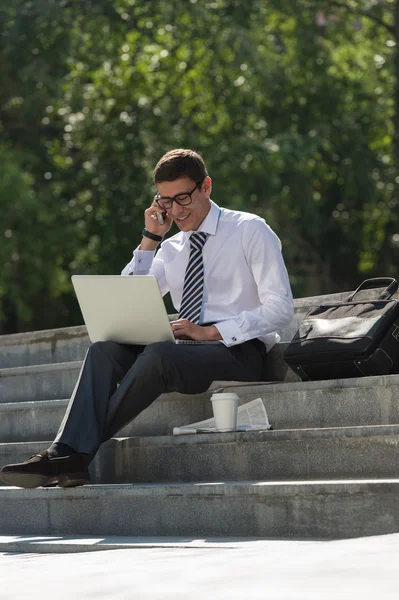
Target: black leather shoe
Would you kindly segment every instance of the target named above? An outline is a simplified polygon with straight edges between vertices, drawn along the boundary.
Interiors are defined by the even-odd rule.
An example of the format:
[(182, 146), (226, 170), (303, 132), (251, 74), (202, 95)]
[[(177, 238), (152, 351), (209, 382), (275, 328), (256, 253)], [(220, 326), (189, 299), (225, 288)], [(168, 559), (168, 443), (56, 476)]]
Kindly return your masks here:
[(25, 488), (35, 488), (41, 486), (49, 487), (57, 484), (61, 487), (73, 487), (83, 485), (90, 483), (90, 476), (88, 470), (89, 459), (87, 455), (78, 454), (73, 454), (69, 456), (56, 458), (50, 456), (47, 449), (38, 454), (30, 457), (27, 461), (17, 464), (12, 464), (4, 466), (0, 473), (0, 479), (5, 483), (9, 485)]

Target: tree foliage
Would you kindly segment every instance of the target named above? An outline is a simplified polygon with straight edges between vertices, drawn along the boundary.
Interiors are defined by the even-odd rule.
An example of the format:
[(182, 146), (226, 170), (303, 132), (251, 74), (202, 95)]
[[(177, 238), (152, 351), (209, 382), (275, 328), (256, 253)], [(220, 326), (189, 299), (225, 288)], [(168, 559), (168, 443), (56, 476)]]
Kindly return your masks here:
[(69, 282), (72, 273), (118, 273), (140, 240), (144, 210), (152, 200), (151, 170), (160, 156), (171, 147), (193, 147), (203, 154), (213, 180), (213, 199), (220, 205), (255, 212), (265, 217), (281, 237), (295, 296), (353, 289), (365, 276), (394, 275), (399, 256), (398, 170), (395, 164), (396, 73), (395, 0), (334, 2), (305, 0), (227, 0), (176, 2), (133, 0), (14, 0), (1, 10), (0, 113), (0, 201), (1, 219), (0, 332), (78, 324), (82, 320)]

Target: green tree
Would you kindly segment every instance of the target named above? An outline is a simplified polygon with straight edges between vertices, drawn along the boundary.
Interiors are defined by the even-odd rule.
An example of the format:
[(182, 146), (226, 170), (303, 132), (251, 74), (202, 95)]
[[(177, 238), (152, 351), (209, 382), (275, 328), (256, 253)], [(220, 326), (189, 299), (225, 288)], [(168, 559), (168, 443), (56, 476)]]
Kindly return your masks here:
[(81, 318), (70, 284), (71, 273), (118, 273), (140, 240), (143, 212), (154, 195), (150, 172), (158, 158), (171, 147), (193, 147), (203, 153), (214, 181), (213, 199), (220, 205), (261, 213), (281, 237), (295, 296), (354, 288), (363, 277), (379, 274), (394, 274), (398, 260), (397, 171), (394, 159), (396, 60), (395, 38), (385, 25), (396, 28), (393, 0), (368, 6), (365, 2), (248, 0), (225, 0), (167, 3), (157, 0), (39, 1), (16, 0), (0, 8), (3, 26), (0, 49), (0, 111), (4, 180), (13, 182), (0, 189), (0, 206), (7, 217), (0, 249), (5, 265), (1, 278), (0, 326), (4, 332), (80, 323)]

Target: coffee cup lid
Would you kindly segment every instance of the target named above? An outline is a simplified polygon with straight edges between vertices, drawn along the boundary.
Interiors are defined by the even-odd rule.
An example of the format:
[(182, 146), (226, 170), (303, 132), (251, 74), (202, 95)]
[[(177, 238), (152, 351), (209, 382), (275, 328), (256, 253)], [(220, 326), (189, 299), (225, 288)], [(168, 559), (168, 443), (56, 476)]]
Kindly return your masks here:
[(211, 399), (211, 401), (216, 400), (225, 400), (238, 399), (238, 395), (235, 393), (231, 392), (227, 392), (225, 393), (216, 393), (212, 394)]

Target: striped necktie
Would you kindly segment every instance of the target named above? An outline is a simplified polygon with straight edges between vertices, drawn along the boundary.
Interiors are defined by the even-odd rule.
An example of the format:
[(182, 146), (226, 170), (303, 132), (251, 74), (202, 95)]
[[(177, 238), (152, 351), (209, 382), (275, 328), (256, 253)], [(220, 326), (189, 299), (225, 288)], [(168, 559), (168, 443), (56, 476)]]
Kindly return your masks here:
[(205, 243), (209, 235), (203, 232), (193, 233), (190, 237), (190, 255), (185, 274), (182, 298), (179, 314), (179, 318), (183, 318), (187, 319), (195, 324), (199, 323), (202, 305), (204, 282), (204, 269), (202, 251)]

